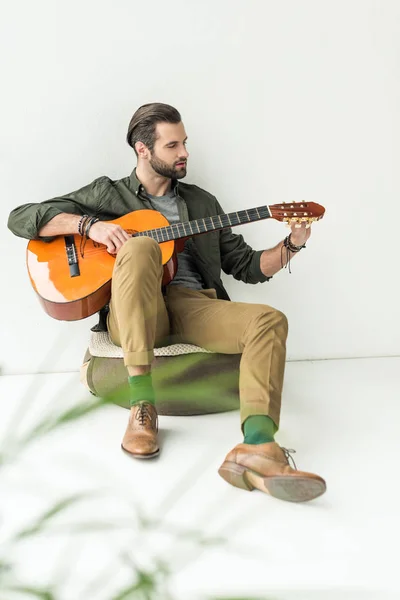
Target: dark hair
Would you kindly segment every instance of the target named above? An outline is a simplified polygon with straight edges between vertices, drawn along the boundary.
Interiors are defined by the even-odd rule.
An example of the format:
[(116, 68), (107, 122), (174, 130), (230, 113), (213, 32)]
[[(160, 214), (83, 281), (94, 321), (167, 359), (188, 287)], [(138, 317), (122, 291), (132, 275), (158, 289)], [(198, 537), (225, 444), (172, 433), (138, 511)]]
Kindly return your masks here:
[(181, 115), (175, 108), (167, 104), (159, 103), (150, 103), (142, 106), (135, 112), (129, 124), (127, 136), (127, 143), (134, 149), (136, 154), (135, 143), (141, 140), (152, 152), (156, 139), (155, 131), (156, 124), (160, 122), (177, 123), (181, 122)]

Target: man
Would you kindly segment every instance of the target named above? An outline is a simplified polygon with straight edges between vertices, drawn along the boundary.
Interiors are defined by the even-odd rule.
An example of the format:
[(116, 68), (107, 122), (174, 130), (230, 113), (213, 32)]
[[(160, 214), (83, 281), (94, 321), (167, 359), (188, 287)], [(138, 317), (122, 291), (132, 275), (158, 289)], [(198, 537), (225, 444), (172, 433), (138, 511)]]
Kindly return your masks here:
[(80, 233), (107, 247), (108, 252), (116, 256), (107, 324), (112, 341), (122, 347), (131, 390), (131, 406), (129, 422), (122, 442), (122, 448), (136, 458), (150, 458), (159, 454), (157, 414), (151, 376), (152, 350), (171, 334), (187, 342), (221, 353), (241, 353), (240, 374), (240, 415), (244, 440), (229, 452), (218, 473), (232, 485), (249, 490), (257, 488), (273, 496), (291, 501), (311, 500), (325, 492), (325, 481), (316, 475), (299, 471), (288, 464), (289, 453), (273, 440), (279, 425), (288, 320), (283, 314), (267, 305), (231, 302), (220, 278), (221, 268), (239, 280), (253, 284), (267, 281), (282, 268), (282, 254), (290, 258), (302, 248), (310, 235), (310, 228), (293, 226), (291, 235), (272, 249), (255, 252), (241, 237), (226, 229), (191, 237), (178, 257), (178, 270), (170, 285), (162, 286), (163, 268), (159, 243), (147, 236), (130, 237), (120, 226), (106, 222), (138, 209), (153, 209), (159, 211), (172, 223), (225, 213), (216, 198), (199, 187), (179, 182), (186, 176), (188, 156), (186, 132), (178, 111), (169, 105), (153, 103), (140, 107), (133, 116), (128, 128), (127, 141), (137, 155), (137, 167), (129, 177), (115, 181), (103, 176), (78, 191), (37, 204), (27, 204), (12, 210), (8, 226), (15, 234), (29, 239), (40, 238), (51, 240), (53, 236)]

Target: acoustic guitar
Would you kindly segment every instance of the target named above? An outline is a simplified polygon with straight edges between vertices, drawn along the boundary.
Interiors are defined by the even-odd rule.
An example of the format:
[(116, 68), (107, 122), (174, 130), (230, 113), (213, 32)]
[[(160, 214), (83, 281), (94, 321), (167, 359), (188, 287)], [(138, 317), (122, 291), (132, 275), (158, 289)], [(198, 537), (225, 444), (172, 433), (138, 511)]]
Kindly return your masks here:
[[(84, 251), (80, 251), (82, 239), (79, 234), (58, 236), (50, 242), (39, 240), (31, 240), (27, 247), (27, 267), (31, 283), (46, 313), (56, 319), (69, 321), (82, 319), (94, 314), (110, 301), (111, 294), (111, 282), (115, 257), (108, 252), (105, 245), (96, 243), (90, 239), (85, 240)], [(167, 285), (175, 276), (177, 268), (177, 253), (182, 251), (186, 240), (192, 236), (270, 218), (289, 223), (310, 223), (323, 217), (325, 210), (321, 205), (306, 201), (297, 203), (285, 203), (258, 207), (225, 214), (202, 218), (170, 225), (167, 219), (158, 211), (144, 209), (131, 212), (110, 222), (119, 225), (134, 237), (139, 236), (148, 236), (156, 240), (160, 245), (164, 270), (162, 285)]]

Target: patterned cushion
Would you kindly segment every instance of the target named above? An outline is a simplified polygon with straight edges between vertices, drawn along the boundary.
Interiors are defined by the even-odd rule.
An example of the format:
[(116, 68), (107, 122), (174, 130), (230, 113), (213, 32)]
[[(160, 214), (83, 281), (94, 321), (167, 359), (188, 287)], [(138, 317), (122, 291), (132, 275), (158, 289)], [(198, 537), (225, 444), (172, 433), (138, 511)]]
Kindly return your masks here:
[[(123, 358), (123, 353), (121, 348), (113, 343), (108, 332), (92, 332), (89, 344), (89, 351), (92, 356), (114, 358)], [(154, 356), (175, 356), (193, 353), (208, 353), (212, 354), (213, 352), (192, 344), (178, 343), (158, 348), (154, 348)]]

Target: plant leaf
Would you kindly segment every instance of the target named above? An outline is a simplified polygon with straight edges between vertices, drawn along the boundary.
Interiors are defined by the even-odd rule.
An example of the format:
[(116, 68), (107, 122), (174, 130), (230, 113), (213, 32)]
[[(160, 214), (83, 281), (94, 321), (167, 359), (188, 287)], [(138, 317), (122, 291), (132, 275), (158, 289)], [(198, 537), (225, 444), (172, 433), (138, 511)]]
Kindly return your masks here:
[(73, 504), (74, 504), (91, 494), (86, 493), (84, 494), (76, 494), (59, 501), (53, 505), (53, 507), (46, 511), (30, 526), (17, 533), (14, 539), (17, 540), (37, 534), (47, 525), (47, 522)]
[(20, 586), (9, 586), (5, 589), (8, 591), (26, 595), (32, 597), (32, 596), (41, 600), (57, 600), (55, 595), (51, 591), (47, 589), (27, 586)]
[[(137, 580), (135, 584), (130, 585), (126, 588), (120, 591), (117, 595), (112, 598), (112, 600), (133, 600), (134, 596), (147, 598), (145, 597), (151, 598), (148, 594), (154, 591), (156, 586), (155, 577), (151, 574), (145, 572), (141, 570), (137, 570)], [(139, 596), (137, 596), (137, 592), (141, 592)]]

